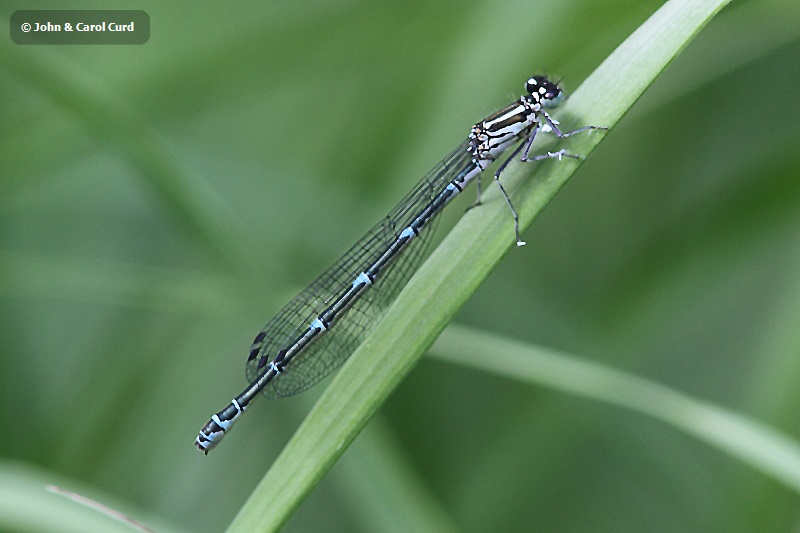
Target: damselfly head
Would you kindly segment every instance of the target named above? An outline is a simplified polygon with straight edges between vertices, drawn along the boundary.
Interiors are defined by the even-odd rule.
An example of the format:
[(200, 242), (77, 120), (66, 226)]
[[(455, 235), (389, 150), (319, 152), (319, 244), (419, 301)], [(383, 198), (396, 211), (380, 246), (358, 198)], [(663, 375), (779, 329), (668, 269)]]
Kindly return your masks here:
[(556, 83), (552, 82), (544, 76), (536, 75), (528, 79), (525, 85), (525, 90), (537, 101), (545, 108), (554, 108), (558, 106), (564, 98), (564, 94)]

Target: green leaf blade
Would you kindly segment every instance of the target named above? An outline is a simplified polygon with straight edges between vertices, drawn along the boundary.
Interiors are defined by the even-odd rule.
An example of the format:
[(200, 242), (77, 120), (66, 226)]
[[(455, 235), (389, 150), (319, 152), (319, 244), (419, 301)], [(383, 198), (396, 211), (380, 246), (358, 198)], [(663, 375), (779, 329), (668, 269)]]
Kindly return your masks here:
[[(272, 531), (280, 528), (347, 447), (382, 403), (414, 366), (425, 351), (507, 252), (514, 247), (513, 228), (506, 205), (492, 187), (482, 207), (468, 212), (410, 282), (383, 320), (337, 375), (234, 520), (228, 531)], [(724, 0), (673, 0), (668, 2), (615, 51), (570, 98), (558, 116), (581, 124), (612, 126), (621, 118), (656, 77), (728, 1)], [(511, 164), (502, 176), (519, 212), (522, 227), (529, 225), (563, 186), (580, 163), (571, 160), (542, 165)], [(570, 151), (586, 155), (600, 142), (602, 135), (588, 134), (569, 143)]]

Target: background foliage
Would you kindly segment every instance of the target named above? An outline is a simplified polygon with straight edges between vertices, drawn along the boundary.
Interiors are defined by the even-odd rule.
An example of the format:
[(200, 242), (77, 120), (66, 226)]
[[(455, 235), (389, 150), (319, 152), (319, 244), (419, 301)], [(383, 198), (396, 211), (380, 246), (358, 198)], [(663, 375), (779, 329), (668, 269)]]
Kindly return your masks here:
[[(141, 47), (19, 47), (4, 39), (0, 47), (0, 381), (7, 432), (0, 445), (0, 489), (23, 502), (0, 512), (6, 530), (56, 516), (66, 525), (70, 509), (40, 487), (53, 482), (112, 504), (161, 530), (216, 531), (227, 525), (322, 389), (278, 403), (259, 402), (224, 445), (205, 459), (190, 446), (199, 425), (243, 387), (243, 358), (251, 337), (275, 311), (377, 220), (429, 167), (461, 140), (470, 125), (517, 95), (526, 76), (544, 70), (574, 87), (659, 6), (659, 2), (568, 3), (545, 0), (514, 3), (341, 4), (325, 2), (251, 7), (245, 12), (187, 3), (141, 4), (153, 20), (151, 41)], [(800, 342), (800, 255), (799, 118), (795, 98), (800, 44), (796, 2), (739, 1), (723, 12), (686, 50), (610, 135), (527, 234), (528, 246), (509, 255), (456, 319), (462, 328), (556, 349), (643, 377), (748, 416), (796, 438)], [(798, 493), (663, 422), (433, 358), (418, 367), (288, 524), (287, 530), (487, 529), (646, 530), (786, 530), (797, 526)], [(0, 9), (3, 18), (30, 5), (7, 1)], [(456, 219), (470, 198), (446, 212), (443, 227)], [(85, 3), (84, 8), (132, 7)], [(60, 509), (44, 517), (43, 505)]]

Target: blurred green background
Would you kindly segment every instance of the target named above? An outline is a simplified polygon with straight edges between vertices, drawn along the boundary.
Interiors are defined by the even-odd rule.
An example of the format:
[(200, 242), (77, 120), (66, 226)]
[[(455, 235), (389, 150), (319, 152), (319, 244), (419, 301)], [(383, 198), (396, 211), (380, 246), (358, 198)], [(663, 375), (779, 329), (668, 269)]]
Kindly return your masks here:
[[(221, 447), (205, 458), (191, 444), (200, 426), (245, 386), (243, 364), (250, 340), (274, 312), (332, 262), (464, 136), (472, 124), (519, 95), (529, 74), (543, 72), (562, 79), (569, 92), (662, 3), (657, 1), (564, 2), (556, 0), (491, 2), (437, 0), (423, 3), (287, 2), (235, 8), (210, 2), (80, 2), (81, 9), (145, 9), (151, 17), (151, 40), (144, 46), (17, 46), (2, 38), (0, 61), (0, 392), (5, 431), (0, 443), (0, 489), (21, 499), (0, 513), (0, 529), (25, 531), (44, 528), (55, 497), (42, 491), (52, 482), (112, 505), (161, 530), (218, 531), (228, 524), (325, 386), (281, 402), (259, 401)], [(529, 246), (511, 253), (456, 318), (461, 326), (552, 348), (642, 376), (760, 421), (794, 438), (800, 437), (800, 151), (800, 69), (800, 4), (793, 0), (744, 1), (725, 9), (667, 70), (610, 134), (525, 236)], [(430, 359), (423, 361), (289, 522), (287, 531), (381, 531), (452, 527), (461, 530), (666, 531), (797, 530), (799, 494), (668, 425), (627, 411)], [(0, 7), (5, 22), (16, 9), (63, 9), (62, 2), (8, 2)], [(444, 215), (443, 234), (473, 198), (471, 191)]]

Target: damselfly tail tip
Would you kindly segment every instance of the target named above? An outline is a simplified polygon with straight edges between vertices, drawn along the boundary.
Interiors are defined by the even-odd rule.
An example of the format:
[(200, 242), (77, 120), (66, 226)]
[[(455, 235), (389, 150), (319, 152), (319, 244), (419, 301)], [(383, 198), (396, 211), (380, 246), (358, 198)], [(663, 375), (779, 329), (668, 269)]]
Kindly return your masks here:
[(525, 246), (527, 242), (519, 240), (521, 241), (517, 241), (516, 245), (519, 247)]
[(208, 455), (209, 451), (213, 446), (213, 441), (209, 441), (208, 439), (201, 439), (202, 435), (198, 435), (194, 442), (195, 447), (200, 451), (204, 453), (204, 455)]

